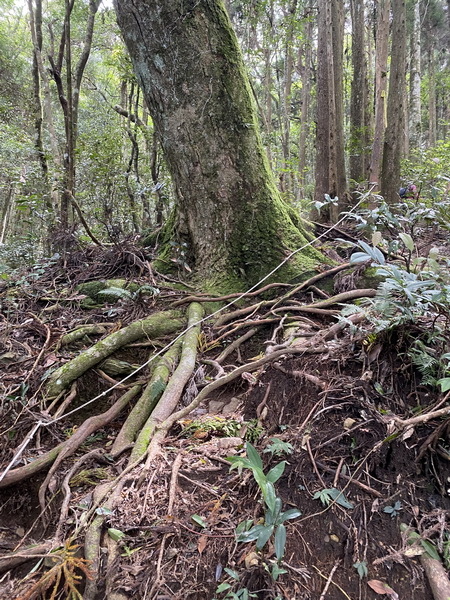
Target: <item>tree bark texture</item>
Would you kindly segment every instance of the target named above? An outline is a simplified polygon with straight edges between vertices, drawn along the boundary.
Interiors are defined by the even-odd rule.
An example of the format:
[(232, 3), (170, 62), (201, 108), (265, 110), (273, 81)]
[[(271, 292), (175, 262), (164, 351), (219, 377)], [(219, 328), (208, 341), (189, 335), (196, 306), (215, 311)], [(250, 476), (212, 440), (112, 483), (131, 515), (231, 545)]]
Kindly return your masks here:
[(411, 36), (410, 52), (411, 56), (410, 61), (410, 104), (409, 119), (410, 123), (409, 130), (411, 146), (414, 147), (420, 146), (421, 140), (421, 31), (420, 8), (420, 0), (415, 0), (414, 9), (413, 29)]
[[(343, 61), (343, 9), (342, 4), (334, 0), (318, 0), (318, 38), (317, 83), (316, 178), (315, 201), (323, 201), (324, 194), (329, 194), (332, 198), (337, 197), (344, 201), (347, 194), (347, 186), (344, 151), (343, 118), (343, 85), (342, 81)], [(333, 208), (330, 215), (333, 221), (337, 219), (337, 210)]]
[(388, 203), (395, 203), (398, 199), (398, 191), (400, 183), (400, 164), (402, 156), (404, 129), (404, 110), (406, 91), (405, 87), (406, 65), (406, 44), (397, 42), (406, 39), (406, 15), (405, 0), (392, 0), (392, 7), (393, 18), (392, 27), (392, 43), (387, 112), (387, 126), (385, 136), (381, 180), (382, 186), (381, 191)]
[(390, 0), (378, 0), (377, 5), (376, 30), (376, 48), (375, 71), (375, 122), (374, 137), (369, 172), (369, 183), (376, 183), (378, 188), (381, 178), (381, 167), (384, 139), (386, 126), (387, 94), (387, 64), (389, 44), (389, 26)]
[(359, 183), (366, 179), (365, 151), (366, 133), (365, 135), (366, 77), (365, 50), (365, 29), (364, 6), (363, 0), (351, 0), (350, 4), (352, 21), (352, 58), (353, 74), (351, 92), (350, 119), (350, 177), (354, 182)]
[[(232, 288), (256, 282), (285, 257), (288, 250), (301, 246), (306, 240), (293, 222), (290, 210), (281, 200), (261, 142), (254, 100), (237, 41), (222, 1), (158, 0), (114, 0), (119, 23), (158, 135), (174, 182), (178, 207), (176, 228), (178, 235), (188, 243), (191, 261), (205, 288)], [(312, 271), (318, 255), (309, 248), (296, 265), (296, 274)]]

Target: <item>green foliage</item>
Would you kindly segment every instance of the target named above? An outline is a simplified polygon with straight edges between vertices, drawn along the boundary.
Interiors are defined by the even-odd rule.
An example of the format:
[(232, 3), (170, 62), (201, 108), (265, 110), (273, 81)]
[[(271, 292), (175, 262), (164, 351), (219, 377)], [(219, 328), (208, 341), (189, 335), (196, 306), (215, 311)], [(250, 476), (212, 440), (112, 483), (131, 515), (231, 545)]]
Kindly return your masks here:
[(362, 579), (368, 576), (368, 574), (367, 561), (358, 561), (353, 564), (353, 566), (356, 570), (361, 580)]
[[(185, 437), (195, 436), (200, 437), (208, 435), (223, 437), (235, 437), (242, 435), (247, 440), (251, 442), (256, 440), (261, 436), (262, 428), (258, 425), (256, 420), (251, 420), (247, 422), (243, 422), (233, 418), (217, 415), (204, 418), (183, 421), (182, 425), (183, 429), (182, 435)], [(240, 434), (244, 428), (245, 434)]]
[(399, 515), (399, 512), (403, 509), (402, 504), (400, 501), (396, 501), (394, 505), (389, 505), (385, 507), (384, 506), (383, 512), (390, 515), (392, 519)]
[[(286, 465), (285, 461), (280, 462), (266, 473), (264, 472), (262, 459), (255, 448), (248, 441), (246, 445), (246, 456), (238, 456), (226, 457), (231, 464), (231, 469), (236, 468), (240, 472), (244, 469), (249, 469), (259, 487), (262, 497), (265, 511), (263, 524), (254, 525), (253, 520), (249, 519), (242, 522), (236, 527), (235, 533), (237, 542), (255, 542), (256, 549), (261, 551), (272, 538), (276, 561), (263, 562), (263, 567), (270, 575), (273, 581), (277, 581), (279, 576), (288, 572), (280, 565), (285, 552), (287, 534), (285, 523), (289, 520), (297, 518), (301, 513), (296, 509), (292, 509), (282, 512), (282, 500), (276, 495), (275, 484), (283, 474)], [(231, 580), (221, 583), (216, 590), (215, 594), (225, 594), (223, 600), (237, 599), (242, 600), (259, 596), (249, 591), (247, 587), (241, 587), (234, 591), (240, 580), (240, 575), (235, 570), (224, 568)]]
[(263, 452), (265, 453), (269, 453), (273, 456), (279, 458), (283, 455), (289, 455), (293, 453), (294, 449), (291, 444), (280, 439), (275, 437), (269, 438), (269, 443)]
[(347, 509), (352, 509), (354, 508), (353, 504), (348, 501), (343, 493), (339, 490), (335, 488), (329, 488), (320, 490), (313, 495), (313, 499), (319, 499), (326, 508), (333, 502)]
[[(449, 217), (448, 208), (450, 165), (450, 140), (439, 140), (435, 146), (424, 149), (420, 148), (413, 149), (408, 159), (404, 161), (402, 170), (405, 181), (412, 181), (420, 188), (420, 196), (423, 200), (424, 204), (434, 211), (435, 215), (445, 217), (445, 213)], [(447, 202), (447, 208), (443, 209), (441, 202)], [(446, 218), (446, 222), (449, 223), (450, 219)]]
[(284, 555), (286, 539), (286, 531), (284, 523), (288, 520), (297, 518), (301, 513), (296, 509), (292, 509), (282, 512), (282, 500), (276, 494), (274, 485), (283, 474), (286, 465), (285, 461), (278, 463), (268, 473), (264, 473), (261, 457), (253, 446), (247, 441), (246, 446), (247, 457), (228, 457), (227, 459), (231, 464), (231, 468), (237, 468), (240, 472), (245, 468), (251, 470), (254, 478), (260, 489), (265, 507), (264, 524), (252, 525), (247, 521), (238, 525), (236, 538), (238, 542), (256, 542), (256, 548), (261, 551), (274, 534), (274, 545), (277, 562), (281, 561)]

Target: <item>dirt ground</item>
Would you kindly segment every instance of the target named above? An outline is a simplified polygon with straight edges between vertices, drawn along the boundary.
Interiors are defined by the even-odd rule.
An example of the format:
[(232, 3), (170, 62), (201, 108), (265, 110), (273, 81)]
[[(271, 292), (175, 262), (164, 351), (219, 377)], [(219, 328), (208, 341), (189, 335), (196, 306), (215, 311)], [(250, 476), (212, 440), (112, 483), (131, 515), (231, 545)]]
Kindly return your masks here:
[[(394, 600), (429, 600), (434, 598), (419, 558), (427, 541), (444, 553), (449, 552), (450, 478), (450, 420), (432, 420), (401, 431), (394, 427), (394, 417), (404, 419), (436, 408), (442, 397), (434, 390), (422, 385), (416, 370), (404, 359), (405, 332), (395, 331), (379, 342), (375, 353), (367, 346), (364, 336), (348, 332), (324, 353), (283, 358), (253, 374), (247, 373), (212, 396), (184, 420), (172, 428), (150, 470), (138, 465), (121, 492), (119, 505), (105, 519), (100, 566), (103, 574), (97, 600), (108, 597), (116, 590), (124, 598), (171, 600), (222, 600), (227, 594), (215, 592), (220, 584), (229, 583), (237, 598), (253, 597), (261, 599), (318, 600), (371, 600), (383, 595)], [(52, 539), (60, 515), (60, 482), (78, 457), (97, 448), (107, 453), (101, 461), (96, 454), (85, 466), (84, 476), (70, 481), (71, 499), (69, 515), (63, 524), (63, 539), (69, 539), (91, 504), (94, 485), (117, 478), (126, 466), (127, 453), (109, 461), (107, 451), (124, 421), (122, 415), (86, 440), (75, 456), (69, 457), (50, 485), (52, 496), (44, 527), (36, 494), (46, 474), (42, 474), (0, 491), (0, 560), (18, 548)], [(276, 562), (273, 538), (257, 553), (254, 542), (236, 542), (236, 527), (245, 520), (261, 524), (264, 513), (260, 490), (249, 470), (231, 470), (227, 457), (243, 455), (246, 441), (250, 441), (262, 457), (265, 473), (281, 461), (286, 461), (285, 471), (274, 487), (284, 510), (296, 508), (302, 515), (286, 522), (286, 547), (281, 566), (285, 572), (275, 579), (270, 572)], [(31, 594), (33, 584), (52, 566), (51, 560), (34, 557), (0, 574), (0, 597), (5, 599), (70, 598), (61, 585), (36, 595)], [(36, 453), (59, 442), (90, 413), (83, 412), (71, 423), (59, 423), (38, 441)], [(2, 412), (8, 427), (2, 427), (2, 469), (12, 457), (5, 442), (13, 443), (15, 432), (8, 410), (12, 410), (12, 398), (2, 400)], [(269, 327), (241, 349), (241, 363), (250, 362), (273, 332)], [(70, 319), (56, 308), (52, 314), (52, 336), (78, 321), (79, 315), (74, 308)], [(4, 384), (20, 380), (30, 363), (6, 364)], [(91, 373), (85, 376), (82, 390), (98, 394), (107, 385)], [(32, 320), (33, 332), (27, 331), (28, 345), (38, 348), (47, 331)], [(33, 410), (22, 409), (20, 434), (34, 423)], [(24, 345), (18, 325), (8, 314), (9, 333)], [(402, 522), (420, 534), (414, 545), (400, 529)], [(31, 390), (37, 390), (50, 357), (29, 383)], [(111, 539), (119, 542), (119, 551), (112, 560), (108, 549)], [(205, 350), (199, 359), (214, 360), (218, 349)], [(91, 311), (89, 319), (101, 321), (106, 310)], [(120, 315), (125, 321), (137, 315), (125, 312)], [(34, 308), (41, 300), (33, 296)]]

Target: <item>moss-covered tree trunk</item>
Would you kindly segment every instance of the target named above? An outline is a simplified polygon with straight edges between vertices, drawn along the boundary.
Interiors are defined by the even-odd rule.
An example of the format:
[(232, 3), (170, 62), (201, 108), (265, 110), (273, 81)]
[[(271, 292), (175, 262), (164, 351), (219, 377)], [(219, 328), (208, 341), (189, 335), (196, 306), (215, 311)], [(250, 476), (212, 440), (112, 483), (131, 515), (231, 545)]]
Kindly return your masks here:
[[(301, 246), (306, 240), (289, 208), (281, 201), (261, 143), (254, 100), (238, 44), (222, 0), (203, 0), (199, 2), (180, 0), (141, 0), (137, 1), (115, 0), (115, 7), (121, 29), (156, 128), (174, 183), (178, 201), (177, 232), (188, 243), (190, 267), (194, 267), (205, 287), (237, 287), (256, 282), (285, 257), (288, 251)], [(310, 248), (298, 258), (292, 274), (312, 271), (320, 256)]]

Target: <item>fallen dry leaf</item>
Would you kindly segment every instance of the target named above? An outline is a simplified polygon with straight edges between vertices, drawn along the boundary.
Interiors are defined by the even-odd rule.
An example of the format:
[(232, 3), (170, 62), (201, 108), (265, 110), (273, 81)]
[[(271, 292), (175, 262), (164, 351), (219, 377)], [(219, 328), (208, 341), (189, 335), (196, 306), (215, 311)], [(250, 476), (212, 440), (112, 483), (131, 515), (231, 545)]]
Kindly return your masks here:
[(208, 539), (207, 536), (203, 535), (201, 535), (198, 540), (198, 544), (197, 547), (199, 554), (203, 554), (202, 553), (205, 548), (207, 544)]
[(370, 580), (366, 583), (368, 583), (369, 587), (378, 594), (387, 595), (391, 596), (393, 600), (398, 600), (398, 594), (386, 583), (379, 580)]

